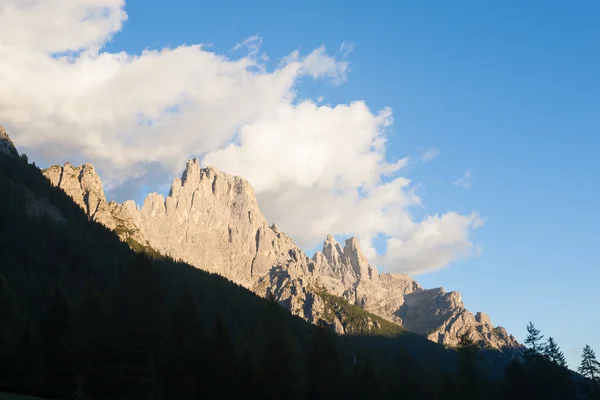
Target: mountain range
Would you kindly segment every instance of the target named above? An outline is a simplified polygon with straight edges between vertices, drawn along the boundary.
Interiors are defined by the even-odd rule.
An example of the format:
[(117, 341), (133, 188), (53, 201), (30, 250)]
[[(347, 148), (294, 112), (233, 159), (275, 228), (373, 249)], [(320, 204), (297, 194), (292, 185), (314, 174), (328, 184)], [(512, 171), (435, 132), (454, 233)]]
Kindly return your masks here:
[(275, 225), (267, 222), (247, 181), (210, 167), (202, 168), (198, 159), (189, 160), (182, 177), (174, 180), (169, 195), (150, 194), (139, 209), (133, 201), (108, 203), (98, 174), (91, 164), (54, 166), (43, 171), (17, 151), (4, 129), (0, 129), (0, 364), (0, 397), (13, 392), (50, 399), (159, 399), (236, 398), (445, 399), (596, 399), (600, 392), (594, 382), (568, 370), (559, 347), (550, 337), (545, 344), (539, 331), (529, 323), (526, 349), (501, 327), (493, 327), (487, 315), (467, 311), (458, 293), (423, 288), (408, 275), (379, 274), (352, 237), (339, 244), (331, 234), (325, 238), (322, 250), (309, 257)]
[[(52, 184), (65, 192), (84, 210), (88, 217), (112, 230), (133, 247), (153, 251), (190, 264), (206, 271), (219, 274), (263, 297), (272, 297), (291, 312), (311, 323), (325, 322), (339, 334), (351, 333), (352, 329), (347, 317), (328, 302), (328, 295), (339, 296), (373, 314), (443, 345), (456, 346), (463, 334), (468, 333), (475, 342), (486, 348), (508, 351), (519, 349), (521, 345), (504, 328), (493, 326), (489, 317), (482, 312), (473, 313), (466, 309), (458, 292), (447, 292), (442, 288), (424, 289), (408, 275), (380, 273), (368, 261), (355, 238), (348, 238), (342, 246), (331, 234), (325, 238), (322, 250), (310, 257), (274, 224), (269, 224), (260, 209), (251, 186), (244, 178), (226, 174), (211, 166), (202, 168), (197, 158), (188, 161), (181, 178), (174, 178), (167, 198), (157, 193), (150, 193), (139, 208), (132, 199), (123, 203), (107, 202), (100, 178), (91, 164), (74, 166), (69, 163), (52, 166), (42, 171)], [(374, 320), (368, 323), (376, 329), (379, 322)]]

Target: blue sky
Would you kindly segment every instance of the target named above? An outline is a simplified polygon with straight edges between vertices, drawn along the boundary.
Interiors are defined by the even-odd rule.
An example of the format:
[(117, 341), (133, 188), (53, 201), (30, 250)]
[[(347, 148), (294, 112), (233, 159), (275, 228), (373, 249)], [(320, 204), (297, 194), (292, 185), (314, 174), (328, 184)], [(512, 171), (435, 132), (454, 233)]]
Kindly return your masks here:
[[(600, 259), (594, 245), (599, 236), (600, 160), (596, 155), (599, 146), (600, 108), (600, 54), (598, 50), (600, 6), (596, 2), (509, 1), (493, 4), (475, 1), (435, 2), (375, 1), (361, 4), (338, 1), (319, 2), (243, 1), (220, 1), (207, 8), (206, 3), (189, 1), (128, 0), (125, 8), (129, 19), (102, 51), (113, 53), (141, 54), (145, 49), (160, 49), (200, 43), (210, 44), (209, 50), (231, 58), (242, 57), (245, 50), (233, 51), (234, 45), (256, 34), (262, 38), (261, 50), (269, 54), (268, 70), (276, 70), (281, 59), (297, 48), (304, 55), (324, 44), (333, 53), (343, 43), (352, 44), (352, 51), (346, 58), (349, 68), (346, 81), (339, 86), (303, 75), (294, 86), (300, 98), (323, 98), (323, 104), (343, 104), (362, 99), (373, 112), (390, 106), (394, 122), (388, 129), (387, 157), (393, 161), (409, 156), (411, 160), (401, 173), (419, 185), (415, 192), (423, 199), (422, 207), (410, 207), (413, 219), (455, 211), (465, 216), (476, 210), (486, 224), (470, 233), (470, 241), (483, 248), (481, 255), (456, 261), (446, 268), (420, 275), (417, 280), (425, 287), (438, 287), (459, 291), (470, 311), (482, 310), (522, 341), (530, 319), (547, 336), (554, 336), (572, 367), (578, 366), (580, 349), (587, 343), (600, 352), (597, 287)], [(78, 115), (60, 120), (68, 107), (50, 115), (57, 120), (50, 145), (34, 147), (39, 130), (51, 131), (48, 125), (25, 124), (21, 113), (3, 115), (0, 101), (0, 117), (8, 120), (31, 159), (64, 162), (58, 148), (70, 151), (71, 162), (106, 161), (105, 171), (126, 161), (112, 148), (113, 160), (102, 152), (102, 135), (88, 135), (97, 147), (76, 154), (79, 139), (61, 137), (83, 121)], [(89, 46), (86, 36), (64, 30), (73, 44), (45, 43), (55, 37), (42, 31), (42, 44), (14, 42), (25, 48), (47, 52)], [(155, 188), (163, 189), (172, 174), (160, 170)], [(433, 147), (440, 155), (425, 164), (419, 157)], [(469, 188), (453, 184), (470, 170)], [(87, 79), (104, 77), (101, 69), (85, 70)], [(119, 82), (123, 97), (128, 95), (126, 79)], [(36, 98), (49, 99), (46, 93), (63, 92), (52, 87)], [(34, 109), (31, 102), (22, 107), (29, 113)]]
[[(353, 43), (348, 81), (341, 86), (317, 85), (308, 80), (298, 90), (310, 96), (323, 95), (326, 102), (337, 103), (363, 98), (374, 110), (389, 105), (395, 114), (387, 152), (392, 156), (417, 156), (433, 146), (441, 151), (437, 158), (426, 164), (412, 163), (407, 176), (420, 184), (425, 208), (414, 212), (479, 211), (487, 223), (472, 236), (475, 243), (483, 248), (481, 256), (453, 263), (450, 267), (417, 277), (424, 287), (440, 286), (459, 291), (470, 310), (483, 310), (522, 341), (527, 321), (533, 321), (546, 336), (553, 335), (562, 347), (572, 367), (579, 364), (579, 350), (588, 343), (600, 352), (600, 322), (596, 308), (600, 301), (600, 259), (595, 245), (600, 233), (599, 129), (600, 125), (600, 53), (598, 49), (600, 6), (593, 2), (572, 3), (548, 1), (485, 3), (473, 1), (443, 3), (381, 1), (368, 3), (328, 2), (306, 1), (292, 5), (274, 1), (253, 2), (225, 1), (210, 9), (191, 2), (130, 1), (126, 4), (130, 20), (108, 48), (138, 52), (147, 47), (175, 46), (184, 43), (212, 43), (211, 50), (226, 53), (240, 40), (258, 33), (263, 39), (263, 47), (272, 58), (286, 55), (290, 48), (338, 47), (342, 42)], [(470, 169), (472, 187), (467, 190), (452, 183)]]

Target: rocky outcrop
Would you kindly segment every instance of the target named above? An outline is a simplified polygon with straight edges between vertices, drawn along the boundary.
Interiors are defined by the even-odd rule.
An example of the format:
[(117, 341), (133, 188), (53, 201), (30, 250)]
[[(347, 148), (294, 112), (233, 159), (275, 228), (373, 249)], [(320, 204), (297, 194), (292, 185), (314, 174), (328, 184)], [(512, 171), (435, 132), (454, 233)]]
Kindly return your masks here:
[(175, 179), (167, 198), (155, 193), (148, 195), (141, 209), (127, 207), (131, 217), (151, 246), (162, 253), (184, 261), (203, 269), (223, 275), (249, 288), (274, 267), (284, 267), (286, 271), (297, 270), (303, 275), (309, 274), (310, 261), (292, 240), (274, 226), (270, 226), (259, 209), (252, 188), (246, 180), (225, 174), (211, 167), (201, 170), (198, 159), (189, 161), (181, 179)]
[(426, 336), (431, 340), (449, 346), (457, 346), (461, 336), (466, 333), (476, 342), (485, 347), (497, 349), (520, 347), (514, 336), (508, 334), (504, 328), (493, 326), (490, 319), (486, 314), (479, 312), (474, 315), (466, 309), (458, 292), (447, 292), (442, 288), (415, 291), (405, 296), (405, 304), (394, 314), (401, 319), (402, 325), (412, 331)]
[(479, 312), (474, 315), (466, 309), (458, 292), (447, 292), (442, 288), (424, 290), (420, 285), (407, 275), (378, 274), (374, 267), (370, 266), (360, 250), (356, 239), (347, 239), (343, 249), (330, 234), (324, 242), (322, 251), (315, 254), (313, 259), (320, 278), (329, 292), (344, 297), (350, 302), (358, 305), (370, 312), (397, 323), (414, 332), (427, 336), (430, 340), (449, 346), (457, 346), (462, 334), (469, 332), (472, 339), (484, 346), (497, 349), (520, 346), (516, 340), (501, 327), (494, 327), (486, 314)]
[[(406, 274), (381, 274), (368, 262), (355, 238), (346, 239), (343, 248), (331, 234), (326, 237), (322, 250), (310, 258), (286, 235), (274, 225), (269, 225), (259, 208), (252, 188), (246, 180), (223, 173), (212, 167), (201, 168), (198, 158), (188, 161), (181, 178), (174, 179), (168, 197), (155, 193), (149, 194), (140, 209), (131, 200), (123, 204), (107, 203), (99, 178), (90, 164), (75, 168), (69, 164), (49, 168), (44, 173), (54, 185), (63, 189), (94, 220), (116, 231), (122, 238), (131, 238), (160, 252), (205, 270), (220, 274), (264, 297), (272, 296), (293, 313), (313, 323), (327, 319), (338, 333), (346, 332), (338, 316), (330, 318), (332, 314), (320, 293), (327, 293), (344, 298), (370, 312), (442, 344), (456, 345), (462, 333), (471, 330), (473, 338), (488, 347), (497, 348), (519, 345), (503, 328), (494, 328), (486, 314), (473, 315), (465, 308), (457, 292), (445, 292), (443, 288), (426, 290)], [(378, 321), (369, 321), (367, 325), (377, 327)]]
[(140, 243), (147, 244), (146, 239), (142, 235), (132, 216), (136, 206), (132, 200), (121, 205), (114, 202), (107, 203), (101, 180), (91, 164), (85, 164), (77, 167), (67, 163), (63, 166), (52, 166), (42, 171), (52, 185), (60, 188), (73, 199), (73, 201), (85, 211), (89, 218), (116, 232), (124, 240), (130, 237)]
[(0, 153), (9, 155), (18, 156), (18, 153), (13, 143), (8, 134), (2, 126), (0, 126)]
[(52, 185), (60, 188), (72, 198), (76, 204), (80, 206), (91, 219), (104, 225), (111, 229), (116, 229), (116, 224), (111, 214), (108, 206), (100, 179), (91, 163), (76, 167), (67, 162), (64, 166), (53, 166), (43, 171), (44, 175), (49, 179)]

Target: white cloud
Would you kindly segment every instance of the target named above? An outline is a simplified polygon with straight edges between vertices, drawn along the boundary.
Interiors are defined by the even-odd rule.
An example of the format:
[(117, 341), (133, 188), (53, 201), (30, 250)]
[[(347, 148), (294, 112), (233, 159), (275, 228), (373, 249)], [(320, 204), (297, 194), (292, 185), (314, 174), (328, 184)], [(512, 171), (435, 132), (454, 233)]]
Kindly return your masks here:
[(454, 212), (450, 212), (441, 216), (430, 216), (420, 223), (412, 225), (404, 238), (399, 236), (388, 238), (387, 243), (387, 252), (377, 260), (387, 265), (393, 265), (397, 269), (411, 273), (440, 269), (451, 262), (461, 258), (479, 254), (481, 249), (472, 244), (468, 236), (470, 229), (476, 229), (483, 225), (483, 221), (476, 212), (466, 216)]
[[(0, 24), (3, 30), (0, 53), (0, 119), (20, 147), (40, 164), (82, 160), (93, 162), (112, 191), (134, 187), (160, 186), (180, 171), (186, 159), (195, 156), (226, 171), (247, 177), (253, 185), (266, 216), (306, 248), (319, 244), (328, 233), (358, 236), (367, 254), (386, 270), (418, 272), (439, 268), (456, 259), (476, 253), (468, 234), (480, 224), (476, 214), (466, 216), (450, 213), (415, 222), (409, 209), (422, 203), (409, 179), (399, 175), (408, 158), (389, 159), (386, 153), (386, 134), (393, 121), (390, 108), (373, 111), (362, 101), (328, 106), (320, 99), (300, 101), (295, 94), (299, 79), (306, 76), (337, 84), (344, 83), (350, 70), (347, 58), (353, 47), (344, 43), (333, 56), (323, 46), (303, 55), (297, 50), (282, 58), (277, 68), (268, 71), (260, 37), (254, 36), (233, 47), (246, 53), (235, 60), (206, 50), (201, 44), (146, 51), (138, 55), (102, 52), (103, 45), (120, 29), (127, 17), (122, 0), (0, 0)], [(374, 238), (386, 236), (388, 252), (377, 255)]]
[(452, 183), (456, 186), (459, 186), (463, 188), (469, 190), (472, 186), (472, 185), (470, 181), (471, 177), (472, 174), (470, 169), (467, 169), (462, 177), (459, 178)]
[(422, 155), (421, 159), (423, 163), (429, 162), (438, 157), (441, 151), (437, 148), (432, 148), (430, 149), (429, 149)]

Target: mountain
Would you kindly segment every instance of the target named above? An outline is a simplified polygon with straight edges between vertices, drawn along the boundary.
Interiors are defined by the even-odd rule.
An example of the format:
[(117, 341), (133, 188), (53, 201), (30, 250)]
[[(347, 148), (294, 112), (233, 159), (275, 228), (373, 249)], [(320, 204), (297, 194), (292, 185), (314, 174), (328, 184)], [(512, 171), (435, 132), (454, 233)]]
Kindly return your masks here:
[(440, 344), (456, 346), (462, 334), (470, 331), (472, 339), (484, 347), (495, 349), (516, 349), (521, 346), (503, 327), (494, 327), (486, 314), (479, 312), (475, 315), (466, 309), (458, 292), (447, 292), (442, 288), (424, 289), (407, 274), (381, 274), (368, 262), (355, 238), (346, 239), (343, 247), (330, 235), (325, 239), (322, 250), (310, 258), (274, 224), (270, 225), (260, 210), (251, 185), (243, 178), (226, 174), (213, 167), (201, 168), (198, 158), (188, 161), (182, 176), (174, 180), (167, 198), (154, 192), (149, 194), (140, 209), (133, 201), (107, 203), (100, 179), (91, 164), (75, 167), (68, 163), (63, 166), (54, 166), (42, 171), (53, 185), (62, 189), (94, 220), (113, 230), (123, 239), (138, 247), (149, 248), (207, 271), (220, 274), (264, 297), (272, 296), (294, 314), (312, 323), (324, 320), (338, 333), (352, 331), (344, 315), (332, 313), (325, 300), (324, 293), (341, 297), (386, 320), (397, 324)]
[[(0, 154), (0, 399), (5, 392), (33, 395), (49, 399), (193, 399), (202, 398), (295, 399), (310, 398), (353, 399), (376, 398), (443, 398), (450, 381), (456, 381), (457, 354), (326, 292), (319, 295), (326, 319), (331, 312), (344, 316), (345, 329), (354, 334), (339, 336), (322, 327), (323, 319), (312, 325), (276, 304), (225, 278), (163, 256), (148, 257), (142, 252), (135, 252), (112, 230), (89, 219), (107, 218), (104, 198), (86, 193), (77, 203), (49, 181), (35, 165), (28, 164), (26, 157), (13, 152)], [(97, 190), (90, 167), (69, 167), (61, 174), (64, 187), (73, 176), (86, 191)], [(273, 227), (268, 234), (279, 247), (266, 255), (250, 248), (249, 264), (257, 267), (268, 257), (283, 256), (287, 239)], [(492, 393), (496, 384), (487, 373), (477, 380)], [(482, 371), (504, 368), (505, 362), (494, 362), (494, 369), (482, 362)], [(244, 215), (237, 228), (258, 220)], [(298, 267), (310, 261), (297, 259)], [(299, 257), (288, 253), (286, 261)]]
[(12, 141), (5, 130), (1, 125), (0, 127), (0, 153), (7, 154), (17, 155), (17, 151)]
[[(324, 250), (310, 260), (288, 253), (289, 264), (276, 266), (260, 278), (244, 271), (253, 291), (269, 290), (268, 300), (220, 275), (162, 256), (131, 237), (147, 233), (130, 224), (140, 222), (118, 210), (124, 206), (110, 205), (108, 214), (101, 211), (108, 205), (102, 196), (84, 193), (79, 204), (48, 180), (35, 165), (28, 164), (27, 157), (12, 150), (0, 153), (0, 399), (16, 393), (51, 399), (283, 399), (397, 399), (523, 399), (574, 400), (577, 388), (569, 371), (530, 349), (523, 358), (492, 350), (482, 350), (464, 336), (457, 351), (430, 341), (329, 292), (352, 287), (342, 292), (367, 306), (379, 303), (368, 295), (370, 286), (404, 292), (396, 317), (408, 325), (416, 303), (431, 307), (418, 296), (457, 303), (457, 296), (438, 290), (434, 296), (405, 276), (380, 275), (364, 260), (355, 240), (349, 240), (343, 248), (328, 236)], [(322, 307), (321, 318), (312, 324), (286, 311), (273, 300), (278, 293), (289, 293), (290, 299), (303, 298), (294, 290), (305, 287), (305, 308), (310, 311), (318, 301)], [(82, 191), (99, 190), (90, 166), (70, 167), (66, 174), (61, 172), (63, 188), (74, 175)], [(253, 261), (284, 255), (286, 238), (273, 225), (274, 245), (250, 253)], [(345, 335), (336, 335), (324, 326), (337, 320)], [(112, 218), (114, 230), (91, 220)], [(586, 382), (577, 384), (583, 393), (593, 387)], [(305, 264), (311, 268), (308, 274), (300, 269)], [(477, 314), (475, 320), (485, 321), (485, 315)], [(254, 243), (262, 244), (259, 233)], [(389, 293), (380, 296), (390, 300)]]

